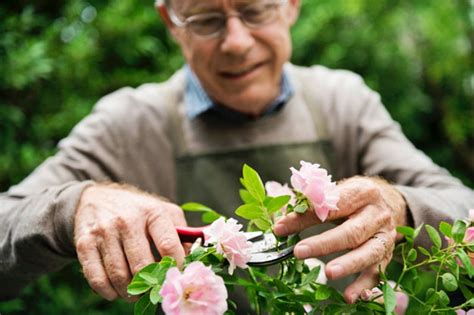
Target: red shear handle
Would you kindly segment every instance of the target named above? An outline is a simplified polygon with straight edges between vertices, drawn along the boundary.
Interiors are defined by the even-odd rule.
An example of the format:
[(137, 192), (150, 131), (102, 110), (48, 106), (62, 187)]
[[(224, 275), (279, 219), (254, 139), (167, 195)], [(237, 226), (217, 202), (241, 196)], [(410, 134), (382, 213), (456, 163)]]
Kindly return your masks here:
[(176, 227), (176, 230), (180, 238), (181, 242), (193, 243), (194, 242), (199, 238), (201, 238), (204, 242), (204, 235), (203, 230), (209, 226), (204, 226), (202, 227)]

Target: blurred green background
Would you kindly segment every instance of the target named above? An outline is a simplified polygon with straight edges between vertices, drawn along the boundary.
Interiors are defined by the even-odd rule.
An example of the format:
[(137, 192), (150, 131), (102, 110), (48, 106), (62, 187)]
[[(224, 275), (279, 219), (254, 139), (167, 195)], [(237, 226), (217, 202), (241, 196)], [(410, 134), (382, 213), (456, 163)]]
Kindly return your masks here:
[[(91, 108), (102, 95), (124, 86), (135, 86), (147, 82), (164, 80), (183, 64), (178, 48), (170, 38), (153, 8), (153, 1), (125, 0), (69, 0), (63, 1), (41, 0), (35, 1), (7, 0), (0, 3), (0, 192), (19, 181), (56, 150), (56, 145)], [(386, 106), (415, 145), (470, 186), (474, 188), (474, 75), (473, 68), (474, 26), (474, 4), (468, 0), (413, 1), (408, 0), (307, 0), (302, 3), (301, 17), (293, 30), (294, 47), (293, 62), (302, 65), (322, 64), (329, 67), (349, 69), (362, 75), (370, 86), (381, 94)], [(132, 306), (122, 302), (106, 302), (91, 292), (80, 274), (79, 265), (75, 264), (56, 274), (44, 277), (26, 289), (20, 298), (0, 305), (0, 314), (123, 314), (132, 312)]]

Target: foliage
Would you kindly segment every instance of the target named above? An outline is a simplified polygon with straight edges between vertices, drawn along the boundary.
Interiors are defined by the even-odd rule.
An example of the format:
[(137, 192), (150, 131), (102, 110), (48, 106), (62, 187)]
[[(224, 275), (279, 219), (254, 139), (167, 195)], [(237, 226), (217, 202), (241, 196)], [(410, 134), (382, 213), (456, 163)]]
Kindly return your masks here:
[[(399, 227), (398, 232), (404, 235), (405, 241), (397, 246), (396, 251), (402, 259), (402, 269), (393, 286), (389, 282), (390, 276), (380, 270), (381, 283), (365, 301), (360, 300), (353, 304), (346, 304), (341, 293), (330, 286), (316, 281), (321, 270), (321, 266), (311, 269), (301, 260), (291, 257), (281, 262), (275, 275), (270, 275), (264, 267), (248, 265), (246, 278), (239, 277), (232, 273), (228, 274), (225, 268), (227, 261), (224, 256), (216, 251), (216, 246), (202, 246), (199, 242), (194, 244), (192, 251), (187, 257), (183, 269), (193, 262), (200, 261), (211, 267), (215, 274), (223, 278), (229, 291), (237, 287), (244, 287), (255, 314), (287, 314), (291, 312), (298, 314), (391, 314), (397, 306), (396, 290), (408, 295), (411, 307), (423, 314), (455, 314), (455, 310), (474, 308), (474, 257), (474, 246), (473, 239), (466, 241), (467, 230), (471, 225), (474, 230), (474, 222), (459, 220), (453, 226), (443, 221), (439, 228), (444, 237), (450, 239), (448, 247), (443, 248), (439, 232), (429, 224), (424, 227), (433, 244), (430, 250), (420, 247), (414, 249), (414, 242), (423, 227), (419, 226), (416, 230), (410, 227)], [(135, 305), (135, 315), (154, 314), (159, 304), (163, 302), (160, 289), (166, 279), (165, 275), (168, 269), (176, 266), (175, 260), (165, 257), (161, 262), (148, 265), (137, 273), (128, 288), (128, 293), (134, 295), (143, 295)], [(267, 196), (263, 185), (257, 172), (245, 164), (241, 183), (254, 200), (243, 199), (244, 205), (236, 209), (236, 214), (248, 220), (263, 232), (268, 232), (272, 224), (272, 202), (279, 199)], [(419, 273), (429, 273), (434, 279), (434, 285), (430, 287), (423, 287), (420, 282)], [(459, 290), (462, 295), (461, 301), (452, 302), (448, 294)], [(236, 303), (231, 301), (226, 314), (237, 314), (239, 310), (235, 308)], [(257, 211), (240, 210), (245, 206), (255, 206)], [(289, 198), (284, 202), (279, 202), (277, 210), (287, 205)], [(268, 221), (268, 224), (256, 224), (257, 220)]]
[[(0, 191), (5, 190), (22, 179), (47, 157), (55, 152), (55, 146), (90, 109), (101, 96), (123, 86), (136, 86), (144, 82), (164, 80), (183, 64), (177, 45), (170, 38), (152, 8), (152, 1), (114, 0), (70, 0), (61, 2), (48, 0), (30, 1), (2, 1), (0, 12)], [(473, 147), (474, 122), (472, 67), (473, 30), (469, 14), (473, 9), (469, 0), (444, 1), (336, 0), (303, 1), (300, 21), (293, 28), (294, 46), (293, 62), (304, 65), (323, 64), (330, 67), (350, 69), (362, 75), (370, 86), (379, 92), (391, 113), (401, 124), (408, 137), (438, 163), (448, 169), (470, 186), (474, 185)], [(111, 313), (130, 310), (130, 306), (121, 302), (109, 303), (90, 293), (76, 264), (59, 273), (42, 279), (36, 284), (29, 287), (19, 299), (0, 305), (0, 312), (37, 314), (54, 313)], [(82, 301), (73, 306), (68, 302)]]

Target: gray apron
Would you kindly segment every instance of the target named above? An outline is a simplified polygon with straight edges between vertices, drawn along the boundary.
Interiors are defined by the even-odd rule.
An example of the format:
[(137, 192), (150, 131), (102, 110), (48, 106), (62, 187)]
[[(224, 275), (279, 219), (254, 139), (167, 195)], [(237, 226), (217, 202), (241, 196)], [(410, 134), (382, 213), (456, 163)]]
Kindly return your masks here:
[[(192, 120), (186, 117), (184, 110), (183, 96), (178, 94), (171, 103), (179, 105), (170, 107), (172, 118), (171, 138), (174, 144), (177, 179), (177, 204), (188, 202), (198, 202), (210, 207), (228, 217), (234, 217), (245, 225), (245, 221), (234, 214), (235, 209), (242, 203), (238, 191), (242, 188), (239, 179), (242, 175), (242, 168), (245, 163), (257, 170), (264, 182), (274, 180), (283, 183), (289, 183), (291, 174), (289, 168), (292, 166), (298, 169), (300, 160), (319, 164), (331, 174), (333, 169), (331, 162), (332, 150), (328, 136), (325, 122), (320, 114), (317, 106), (307, 106), (311, 101), (310, 92), (303, 92), (299, 102), (307, 108), (317, 135), (317, 141), (274, 143), (266, 145), (246, 145), (244, 140), (240, 141), (235, 139), (240, 137), (239, 132), (246, 132), (246, 122), (225, 121), (214, 113), (206, 113)], [(227, 146), (225, 142), (210, 144), (197, 149), (189, 139), (201, 139), (212, 138), (221, 131), (220, 127), (230, 129), (229, 124), (234, 124), (234, 133), (229, 133), (231, 140), (240, 144), (235, 147)], [(243, 292), (237, 290), (229, 295), (239, 305), (238, 314), (252, 313), (250, 307)], [(316, 234), (328, 229), (333, 224), (323, 224), (307, 230), (300, 235), (303, 237)], [(186, 217), (190, 226), (198, 226), (202, 225), (199, 215), (187, 212)]]

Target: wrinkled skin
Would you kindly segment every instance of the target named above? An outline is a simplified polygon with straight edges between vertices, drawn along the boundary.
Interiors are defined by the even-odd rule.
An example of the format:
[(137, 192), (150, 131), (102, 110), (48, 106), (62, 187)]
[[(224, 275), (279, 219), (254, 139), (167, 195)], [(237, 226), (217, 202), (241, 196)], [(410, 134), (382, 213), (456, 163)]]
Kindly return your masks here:
[(84, 275), (92, 289), (106, 299), (111, 300), (121, 297), (128, 300), (132, 300), (127, 294), (127, 286), (135, 273), (148, 264), (155, 262), (155, 258), (152, 253), (151, 244), (155, 246), (161, 256), (170, 256), (175, 258), (180, 266), (184, 260), (185, 251), (180, 241), (174, 226), (185, 226), (186, 222), (182, 211), (178, 206), (132, 188), (116, 185), (94, 185), (85, 189), (81, 197), (75, 218), (74, 237), (78, 259), (82, 266)]
[[(357, 279), (345, 289), (344, 295), (347, 302), (352, 303), (356, 301), (364, 289), (370, 289), (376, 286), (379, 280), (378, 275), (379, 265), (384, 271), (392, 257), (395, 244), (402, 237), (396, 233), (396, 226), (407, 225), (407, 217), (406, 204), (400, 193), (392, 186), (383, 180), (363, 177), (354, 177), (337, 184), (340, 194), (338, 205), (339, 211), (330, 211), (328, 221), (343, 222), (323, 233), (305, 239), (299, 242), (295, 248), (294, 253), (299, 260), (311, 257), (319, 257), (349, 249), (349, 252), (330, 261), (326, 266), (326, 275), (328, 279), (338, 279), (356, 273), (360, 273)], [(278, 221), (274, 229), (277, 235), (283, 236), (299, 232), (311, 226), (321, 223), (314, 211), (308, 210), (304, 215), (292, 213)]]

